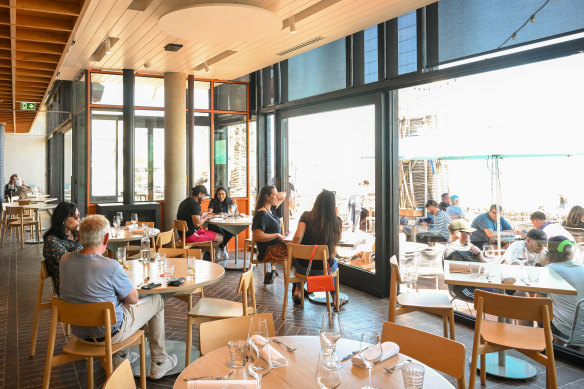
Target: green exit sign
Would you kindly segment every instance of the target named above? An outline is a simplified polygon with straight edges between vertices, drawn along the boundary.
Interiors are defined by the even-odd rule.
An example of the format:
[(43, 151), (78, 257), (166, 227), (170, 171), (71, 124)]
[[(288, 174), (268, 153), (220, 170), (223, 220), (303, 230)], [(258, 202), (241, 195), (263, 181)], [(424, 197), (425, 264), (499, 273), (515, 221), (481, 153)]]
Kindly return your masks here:
[(30, 102), (20, 102), (20, 109), (23, 110), (36, 110), (36, 103)]

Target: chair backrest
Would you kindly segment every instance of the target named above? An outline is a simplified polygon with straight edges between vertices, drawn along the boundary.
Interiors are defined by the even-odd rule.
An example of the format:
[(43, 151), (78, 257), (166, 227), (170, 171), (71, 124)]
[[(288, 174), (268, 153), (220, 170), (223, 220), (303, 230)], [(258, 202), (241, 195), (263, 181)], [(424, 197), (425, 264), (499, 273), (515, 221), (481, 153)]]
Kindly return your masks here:
[[(309, 260), (314, 249), (314, 245), (305, 245), (290, 243), (287, 244), (288, 258), (288, 262), (286, 266), (290, 269), (291, 263), (293, 258), (304, 259)], [(313, 257), (313, 261), (321, 260), (325, 274), (329, 274), (327, 263), (329, 256), (328, 246), (324, 245), (317, 245)]]
[(30, 200), (19, 200), (18, 203), (20, 205), (31, 205), (32, 201)]
[(390, 259), (390, 267), (391, 272), (390, 277), (391, 285), (395, 283), (395, 285), (403, 283), (402, 282), (400, 274), (397, 258), (394, 254)]
[(204, 355), (216, 349), (227, 345), (228, 340), (241, 339), (247, 339), (249, 328), (249, 324), (252, 318), (257, 317), (265, 317), (268, 328), (268, 334), (271, 338), (275, 336), (275, 330), (272, 313), (264, 313), (258, 314), (226, 319), (218, 320), (202, 323), (199, 326), (199, 346), (201, 355)]
[(465, 361), (465, 346), (461, 343), (439, 336), (426, 332), (394, 323), (388, 322), (383, 323), (382, 342), (389, 341), (399, 344), (400, 352), (413, 358), (433, 368), (450, 375), (458, 380), (459, 388), (464, 387)]
[(565, 229), (572, 234), (577, 243), (584, 242), (584, 228), (567, 227), (566, 225)]
[(187, 258), (188, 254), (188, 250), (187, 249), (179, 248), (160, 248), (159, 250), (158, 248), (158, 253), (166, 253), (167, 258)]
[(397, 306), (398, 285), (402, 283), (400, 275), (396, 256), (394, 254), (390, 259), (390, 291), (389, 300), (388, 321), (395, 322), (395, 314)]
[(58, 321), (68, 324), (79, 326), (111, 326), (111, 323), (116, 323), (116, 319), (115, 308), (113, 302), (105, 302), (81, 304), (74, 304), (68, 303), (54, 296), (51, 301), (54, 310), (56, 309), (58, 313)]
[(18, 206), (7, 206), (5, 209), (5, 217), (8, 218), (20, 217), (24, 214), (24, 210), (22, 207)]
[(474, 292), (474, 307), (478, 310), (480, 305), (483, 313), (489, 314), (502, 317), (530, 321), (538, 321), (549, 322), (553, 317), (552, 299), (548, 298), (520, 297), (488, 292), (477, 289)]
[(242, 294), (242, 298), (243, 314), (245, 317), (248, 313), (248, 307), (247, 303), (248, 299), (248, 295), (251, 299), (251, 307), (255, 313), (256, 309), (256, 305), (254, 283), (253, 272), (254, 266), (252, 265), (249, 270), (243, 273), (240, 277), (238, 288), (238, 293)]
[(155, 247), (157, 251), (165, 245), (170, 243), (172, 246), (172, 248), (175, 248), (174, 231), (174, 229), (169, 230), (171, 231), (160, 232), (156, 238), (156, 242)]
[[(155, 227), (155, 223), (154, 222), (146, 221), (138, 221), (136, 224), (141, 227), (142, 224), (145, 223), (147, 224), (149, 228), (153, 228)], [(125, 226), (129, 226), (133, 224), (131, 221), (126, 221), (125, 224)]]
[(135, 382), (130, 362), (128, 359), (125, 359), (113, 372), (107, 380), (102, 389), (136, 389)]
[(184, 248), (186, 237), (187, 225), (186, 221), (180, 220), (174, 220), (173, 227), (173, 229), (177, 232), (179, 239), (180, 243)]

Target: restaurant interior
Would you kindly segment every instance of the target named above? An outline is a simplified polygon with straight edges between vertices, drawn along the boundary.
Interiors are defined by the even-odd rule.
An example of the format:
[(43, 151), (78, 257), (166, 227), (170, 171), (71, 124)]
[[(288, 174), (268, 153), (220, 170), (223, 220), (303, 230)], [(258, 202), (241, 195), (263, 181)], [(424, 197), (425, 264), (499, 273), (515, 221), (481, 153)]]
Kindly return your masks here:
[[(287, 196), (276, 212), (287, 240), (292, 240), (302, 217), (323, 190), (333, 191), (343, 230), (336, 252), (342, 307), (312, 293), (298, 306), (289, 295), (287, 261), (275, 266), (279, 274), (272, 285), (261, 284), (266, 270), (260, 261), (252, 271), (254, 315), (270, 313), (273, 338), (305, 350), (311, 357), (303, 362), (274, 345), (288, 367), (273, 366), (263, 382), (263, 387), (366, 387), (370, 378), (377, 387), (402, 387), (402, 374), (384, 373), (380, 366), (361, 370), (344, 361), (327, 368), (327, 358), (340, 358), (355, 348), (363, 366), (369, 366), (359, 341), (371, 330), (399, 347), (385, 368), (414, 359), (426, 368), (424, 387), (581, 387), (584, 383), (584, 338), (565, 340), (555, 337), (535, 356), (520, 345), (486, 351), (486, 382), (476, 370), (477, 331), (487, 331), (487, 322), (503, 324), (506, 317), (471, 299), (461, 300), (452, 294), (452, 285), (478, 285), (446, 264), (443, 257), (449, 243), (419, 242), (416, 235), (429, 229), (419, 221), (430, 216), (426, 204), (446, 193), (459, 197), (469, 223), (496, 203), (516, 234), (496, 249), (490, 261), (502, 256), (507, 244), (533, 228), (530, 214), (543, 211), (551, 223), (564, 224), (572, 207), (584, 204), (584, 196), (578, 174), (584, 161), (581, 109), (584, 61), (584, 3), (577, 0), (396, 0), (252, 0), (215, 2), (200, 0), (0, 0), (0, 185), (6, 189), (15, 173), (23, 179), (24, 194), (3, 193), (1, 267), (6, 275), (0, 306), (5, 325), (0, 330), (0, 387), (141, 387), (255, 387), (257, 374), (228, 368), (227, 343), (217, 346), (225, 355), (205, 350), (203, 324), (191, 324), (192, 308), (209, 298), (241, 302), (240, 290), (248, 257), (257, 259), (251, 226), (260, 188), (270, 184)], [(46, 366), (48, 349), (60, 354), (70, 337), (62, 320), (51, 322), (53, 289), (44, 272), (42, 231), (50, 226), (52, 211), (63, 201), (75, 203), (81, 218), (100, 213), (115, 225), (115, 239), (105, 255), (118, 260), (118, 248), (138, 243), (150, 231), (152, 258), (163, 248), (185, 248), (175, 221), (178, 207), (196, 185), (204, 185), (209, 195), (200, 206), (205, 211), (218, 186), (227, 188), (240, 216), (230, 216), (236, 236), (227, 246), (228, 258), (198, 265), (194, 278), (187, 274), (188, 259), (177, 260), (175, 275), (183, 278), (185, 293), (164, 291), (167, 348), (179, 356), (178, 367), (160, 380), (141, 379), (140, 362), (133, 362), (130, 386), (109, 384), (110, 371), (95, 358), (92, 370), (84, 359), (59, 366)], [(531, 293), (534, 302), (554, 293), (574, 295), (583, 293), (547, 267), (539, 267), (541, 285), (524, 281), (522, 265), (511, 289)], [(336, 353), (317, 350), (321, 319), (335, 307), (343, 335)], [(420, 351), (427, 332), (436, 349), (450, 349), (446, 337), (464, 345), (456, 372)], [(230, 386), (194, 386), (186, 377), (212, 374), (217, 381), (230, 371), (243, 377), (228, 377)], [(141, 281), (158, 260), (138, 266), (139, 246), (125, 272)], [(32, 225), (20, 236), (8, 209), (21, 207)], [(584, 264), (584, 228), (574, 228), (574, 263)], [(549, 321), (530, 317), (531, 329), (548, 337)], [(572, 329), (584, 328), (584, 303), (577, 306)], [(324, 382), (321, 369), (338, 372), (337, 386)], [(204, 275), (210, 265), (215, 275), (194, 287), (197, 272)], [(172, 240), (158, 245), (158, 238), (171, 229)], [(419, 334), (419, 345), (399, 343)], [(503, 293), (501, 284), (488, 290)]]

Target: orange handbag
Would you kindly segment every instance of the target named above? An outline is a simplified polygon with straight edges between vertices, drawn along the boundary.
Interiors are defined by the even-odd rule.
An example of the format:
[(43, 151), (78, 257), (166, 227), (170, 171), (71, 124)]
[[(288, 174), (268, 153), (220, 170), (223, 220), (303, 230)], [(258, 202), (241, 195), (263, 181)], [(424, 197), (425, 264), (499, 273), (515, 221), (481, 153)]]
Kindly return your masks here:
[[(307, 281), (307, 289), (309, 293), (320, 292), (330, 292), (335, 290), (334, 279), (332, 275), (323, 275), (311, 276), (309, 275), (312, 263), (313, 257), (317, 247), (317, 245), (314, 245), (310, 258), (309, 266), (308, 266), (306, 274), (307, 276), (306, 283)], [(326, 263), (330, 273), (332, 272), (328, 262)]]

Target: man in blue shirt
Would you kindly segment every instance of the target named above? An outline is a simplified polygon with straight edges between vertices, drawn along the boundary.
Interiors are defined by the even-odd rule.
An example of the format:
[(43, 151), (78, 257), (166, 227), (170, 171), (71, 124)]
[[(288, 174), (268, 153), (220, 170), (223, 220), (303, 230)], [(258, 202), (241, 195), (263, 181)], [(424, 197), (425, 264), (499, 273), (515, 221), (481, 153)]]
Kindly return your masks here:
[(446, 211), (452, 220), (463, 219), (467, 216), (464, 210), (459, 205), (460, 201), (460, 197), (458, 195), (454, 195), (450, 197), (452, 204), (452, 205), (447, 208)]
[[(59, 267), (60, 277), (60, 296), (64, 301), (74, 304), (81, 304), (97, 302), (113, 302), (115, 306), (116, 323), (110, 328), (112, 343), (118, 343), (126, 339), (147, 324), (150, 350), (152, 358), (150, 379), (160, 379), (177, 365), (177, 358), (175, 354), (167, 354), (165, 347), (164, 304), (160, 295), (155, 294), (139, 299), (138, 292), (127, 276), (124, 270), (117, 261), (103, 256), (109, 239), (110, 227), (109, 222), (103, 215), (90, 215), (80, 223), (79, 240), (83, 247), (81, 251), (68, 253), (62, 256)], [(72, 326), (72, 331), (80, 340), (91, 343), (104, 343), (105, 337), (104, 327), (90, 327)], [(113, 356), (114, 365), (119, 365), (125, 359), (132, 361), (137, 358), (137, 353), (131, 353), (123, 350)]]
[[(474, 219), (471, 226), (477, 230), (471, 235), (471, 242), (482, 250), (484, 245), (489, 243), (495, 240), (497, 235), (496, 231), (498, 231), (497, 218), (498, 213), (502, 213), (502, 207), (492, 204), (488, 212), (481, 214)], [(501, 216), (500, 218), (501, 236), (510, 236), (515, 234), (510, 224)]]
[[(426, 204), (427, 211), (434, 216), (434, 223), (429, 231), (416, 234), (416, 240), (421, 243), (440, 242), (447, 242), (450, 240), (450, 236), (448, 226), (451, 221), (450, 218), (446, 212), (438, 208), (438, 203), (433, 200), (428, 200)], [(425, 222), (422, 222), (422, 225), (429, 225)]]

